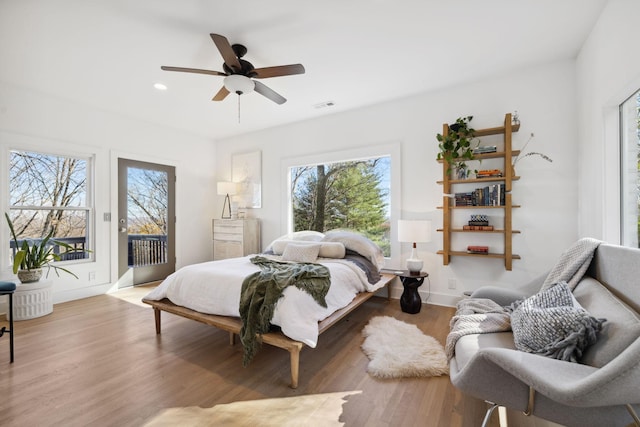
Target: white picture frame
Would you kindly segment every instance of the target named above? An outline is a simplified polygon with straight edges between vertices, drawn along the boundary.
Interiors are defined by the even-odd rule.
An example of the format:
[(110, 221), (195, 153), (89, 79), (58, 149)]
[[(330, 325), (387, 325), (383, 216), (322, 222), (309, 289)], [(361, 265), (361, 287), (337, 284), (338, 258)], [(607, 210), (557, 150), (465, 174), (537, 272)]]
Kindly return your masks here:
[(238, 184), (237, 194), (233, 198), (238, 204), (238, 208), (261, 208), (261, 151), (252, 152), (232, 155), (232, 181)]

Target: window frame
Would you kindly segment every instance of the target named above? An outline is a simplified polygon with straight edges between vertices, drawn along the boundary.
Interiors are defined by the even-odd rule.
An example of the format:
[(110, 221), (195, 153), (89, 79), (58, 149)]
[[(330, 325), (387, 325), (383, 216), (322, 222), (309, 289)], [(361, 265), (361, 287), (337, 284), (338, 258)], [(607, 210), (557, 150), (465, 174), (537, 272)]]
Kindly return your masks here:
[[(3, 151), (2, 160), (6, 167), (6, 173), (3, 178), (2, 192), (4, 212), (20, 210), (35, 210), (39, 211), (62, 210), (86, 211), (86, 249), (91, 251), (86, 258), (74, 260), (56, 261), (55, 264), (65, 266), (95, 262), (95, 251), (96, 247), (95, 240), (96, 231), (95, 206), (95, 175), (96, 163), (95, 154), (71, 149), (42, 149), (42, 144), (32, 145), (27, 143), (23, 144), (18, 141), (8, 144)], [(11, 205), (10, 181), (11, 152), (23, 152), (36, 153), (51, 156), (80, 159), (86, 161), (86, 185), (85, 202), (84, 206), (60, 207), (37, 206), (27, 205), (16, 207)], [(8, 245), (3, 245), (3, 269), (12, 266), (10, 261), (11, 251)], [(8, 242), (10, 238), (8, 228), (5, 227), (4, 241)]]
[[(624, 105), (631, 101), (636, 100), (635, 112), (637, 110), (640, 97), (640, 87), (618, 105), (619, 132), (619, 178), (620, 202), (619, 206), (620, 222), (620, 243), (625, 246), (636, 247), (640, 247), (640, 238), (637, 225), (640, 218), (640, 209), (638, 209), (638, 189), (640, 185), (640, 175), (637, 171), (637, 149), (633, 150), (630, 144), (638, 144), (637, 115), (634, 118), (635, 127), (628, 120), (630, 112), (624, 110), (629, 107)], [(631, 177), (631, 165), (634, 160), (630, 158), (631, 152), (635, 152), (636, 156), (635, 163), (636, 167), (634, 170), (636, 178)], [(628, 197), (634, 197), (632, 188), (635, 184), (635, 200), (630, 201)], [(629, 218), (631, 210), (635, 210), (635, 214), (633, 218)], [(628, 138), (635, 131), (635, 138)], [(633, 143), (630, 139), (634, 139)]]

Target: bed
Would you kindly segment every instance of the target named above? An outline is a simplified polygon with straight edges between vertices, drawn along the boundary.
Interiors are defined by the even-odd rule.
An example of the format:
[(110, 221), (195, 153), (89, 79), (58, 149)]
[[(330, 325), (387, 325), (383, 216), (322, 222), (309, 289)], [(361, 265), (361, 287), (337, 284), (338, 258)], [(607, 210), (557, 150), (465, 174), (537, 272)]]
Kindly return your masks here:
[(396, 276), (380, 272), (384, 261), (380, 248), (371, 241), (356, 233), (344, 231), (333, 231), (325, 234), (313, 232), (300, 232), (287, 235), (277, 239), (261, 254), (191, 265), (182, 268), (168, 277), (141, 301), (154, 307), (156, 334), (161, 334), (161, 315), (162, 311), (204, 323), (229, 332), (230, 344), (235, 344), (235, 335), (239, 335), (243, 326), (239, 310), (242, 283), (248, 276), (260, 271), (260, 267), (255, 264), (257, 258), (266, 258), (277, 263), (314, 263), (325, 267), (330, 271), (331, 283), (326, 294), (326, 307), (322, 307), (309, 294), (294, 286), (287, 286), (276, 304), (271, 322), (276, 329), (259, 335), (259, 340), (263, 343), (287, 350), (290, 354), (291, 387), (295, 389), (298, 385), (300, 351), (305, 346), (316, 348), (319, 335), (382, 289), (387, 286), (387, 299), (391, 298), (388, 285)]

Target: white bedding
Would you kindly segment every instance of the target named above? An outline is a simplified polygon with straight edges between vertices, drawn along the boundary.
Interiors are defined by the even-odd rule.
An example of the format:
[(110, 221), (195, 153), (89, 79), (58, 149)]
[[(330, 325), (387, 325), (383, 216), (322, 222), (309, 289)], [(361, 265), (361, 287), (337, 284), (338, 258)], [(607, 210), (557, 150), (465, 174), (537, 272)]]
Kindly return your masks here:
[[(239, 302), (242, 283), (245, 277), (259, 270), (259, 267), (250, 262), (251, 256), (208, 262), (184, 267), (169, 276), (155, 289), (147, 295), (145, 299), (156, 300), (167, 298), (174, 303), (203, 313), (239, 317)], [(368, 283), (365, 273), (353, 263), (343, 259), (332, 259), (318, 258), (317, 262), (329, 268), (331, 276), (331, 285), (326, 297), (327, 309), (318, 305), (310, 295), (292, 286), (286, 288), (281, 299), (277, 303), (273, 319), (271, 323), (280, 327), (283, 333), (290, 338), (302, 342), (311, 347), (316, 348), (318, 337), (318, 322), (324, 319), (337, 310), (348, 305), (359, 292), (373, 292), (384, 286), (384, 279), (373, 285)], [(277, 256), (269, 257), (278, 260)]]

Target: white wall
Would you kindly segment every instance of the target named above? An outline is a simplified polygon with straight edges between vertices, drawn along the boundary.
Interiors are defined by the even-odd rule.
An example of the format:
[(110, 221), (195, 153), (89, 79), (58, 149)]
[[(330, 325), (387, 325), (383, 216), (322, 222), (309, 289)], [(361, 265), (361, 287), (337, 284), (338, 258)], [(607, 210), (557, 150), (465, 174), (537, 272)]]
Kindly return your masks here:
[[(78, 152), (96, 156), (96, 241), (95, 262), (74, 265), (70, 269), (80, 277), (79, 281), (65, 274), (58, 278), (53, 273), (55, 303), (103, 293), (113, 288), (117, 280), (117, 183), (116, 164), (118, 156), (176, 166), (177, 175), (176, 192), (176, 245), (177, 267), (211, 259), (211, 221), (215, 205), (214, 172), (212, 166), (215, 155), (214, 142), (205, 138), (134, 120), (127, 117), (94, 109), (0, 82), (0, 146), (3, 158), (0, 182), (3, 212), (7, 210), (6, 181), (8, 177), (6, 152), (17, 144), (28, 149), (49, 151)], [(11, 278), (8, 249), (2, 246), (2, 278)], [(8, 241), (8, 227), (2, 225), (0, 235), (3, 241)], [(105, 222), (101, 219), (106, 211), (112, 214), (113, 222)], [(96, 279), (89, 282), (89, 272), (96, 272)]]
[(633, 0), (610, 0), (578, 56), (576, 68), (578, 95), (577, 105), (579, 145), (576, 152), (580, 167), (579, 174), (580, 191), (579, 226), (580, 236), (591, 236), (613, 243), (620, 243), (620, 214), (618, 105), (640, 88), (640, 57), (638, 53), (638, 29), (637, 18), (640, 14), (640, 2)]
[[(536, 134), (527, 150), (542, 152), (554, 159), (552, 164), (535, 157), (523, 159), (518, 165), (517, 172), (523, 178), (515, 183), (513, 201), (523, 207), (514, 211), (514, 227), (523, 233), (513, 237), (514, 252), (522, 256), (522, 260), (514, 262), (513, 271), (505, 271), (502, 260), (467, 258), (454, 258), (450, 266), (442, 266), (442, 257), (435, 253), (442, 245), (441, 233), (433, 233), (435, 241), (418, 246), (431, 280), (432, 302), (452, 305), (463, 292), (488, 284), (510, 286), (524, 282), (550, 268), (561, 252), (577, 238), (577, 166), (575, 153), (577, 144), (575, 106), (574, 61), (565, 61), (545, 65), (470, 84), (352, 111), (320, 117), (316, 119), (223, 140), (217, 142), (216, 171), (220, 180), (230, 179), (231, 154), (262, 150), (263, 207), (250, 212), (262, 220), (262, 236), (263, 246), (288, 230), (283, 230), (281, 218), (285, 215), (286, 188), (281, 179), (284, 160), (293, 157), (377, 145), (397, 143), (401, 144), (402, 181), (401, 218), (432, 218), (436, 229), (441, 226), (442, 216), (437, 207), (442, 204), (442, 187), (435, 182), (443, 177), (441, 166), (435, 160), (437, 153), (436, 133), (442, 132), (442, 124), (460, 116), (474, 115), (472, 123), (476, 128), (501, 126), (506, 112), (518, 111), (522, 122), (520, 131), (514, 135), (514, 148), (520, 148), (532, 132)], [(411, 251), (407, 244), (400, 257), (395, 253), (388, 265), (393, 268), (401, 267)], [(449, 277), (457, 280), (457, 288), (452, 290), (447, 287)], [(216, 211), (222, 210), (222, 198), (218, 198)], [(470, 243), (477, 243), (478, 236), (470, 236)], [(396, 295), (401, 291), (396, 283)]]

